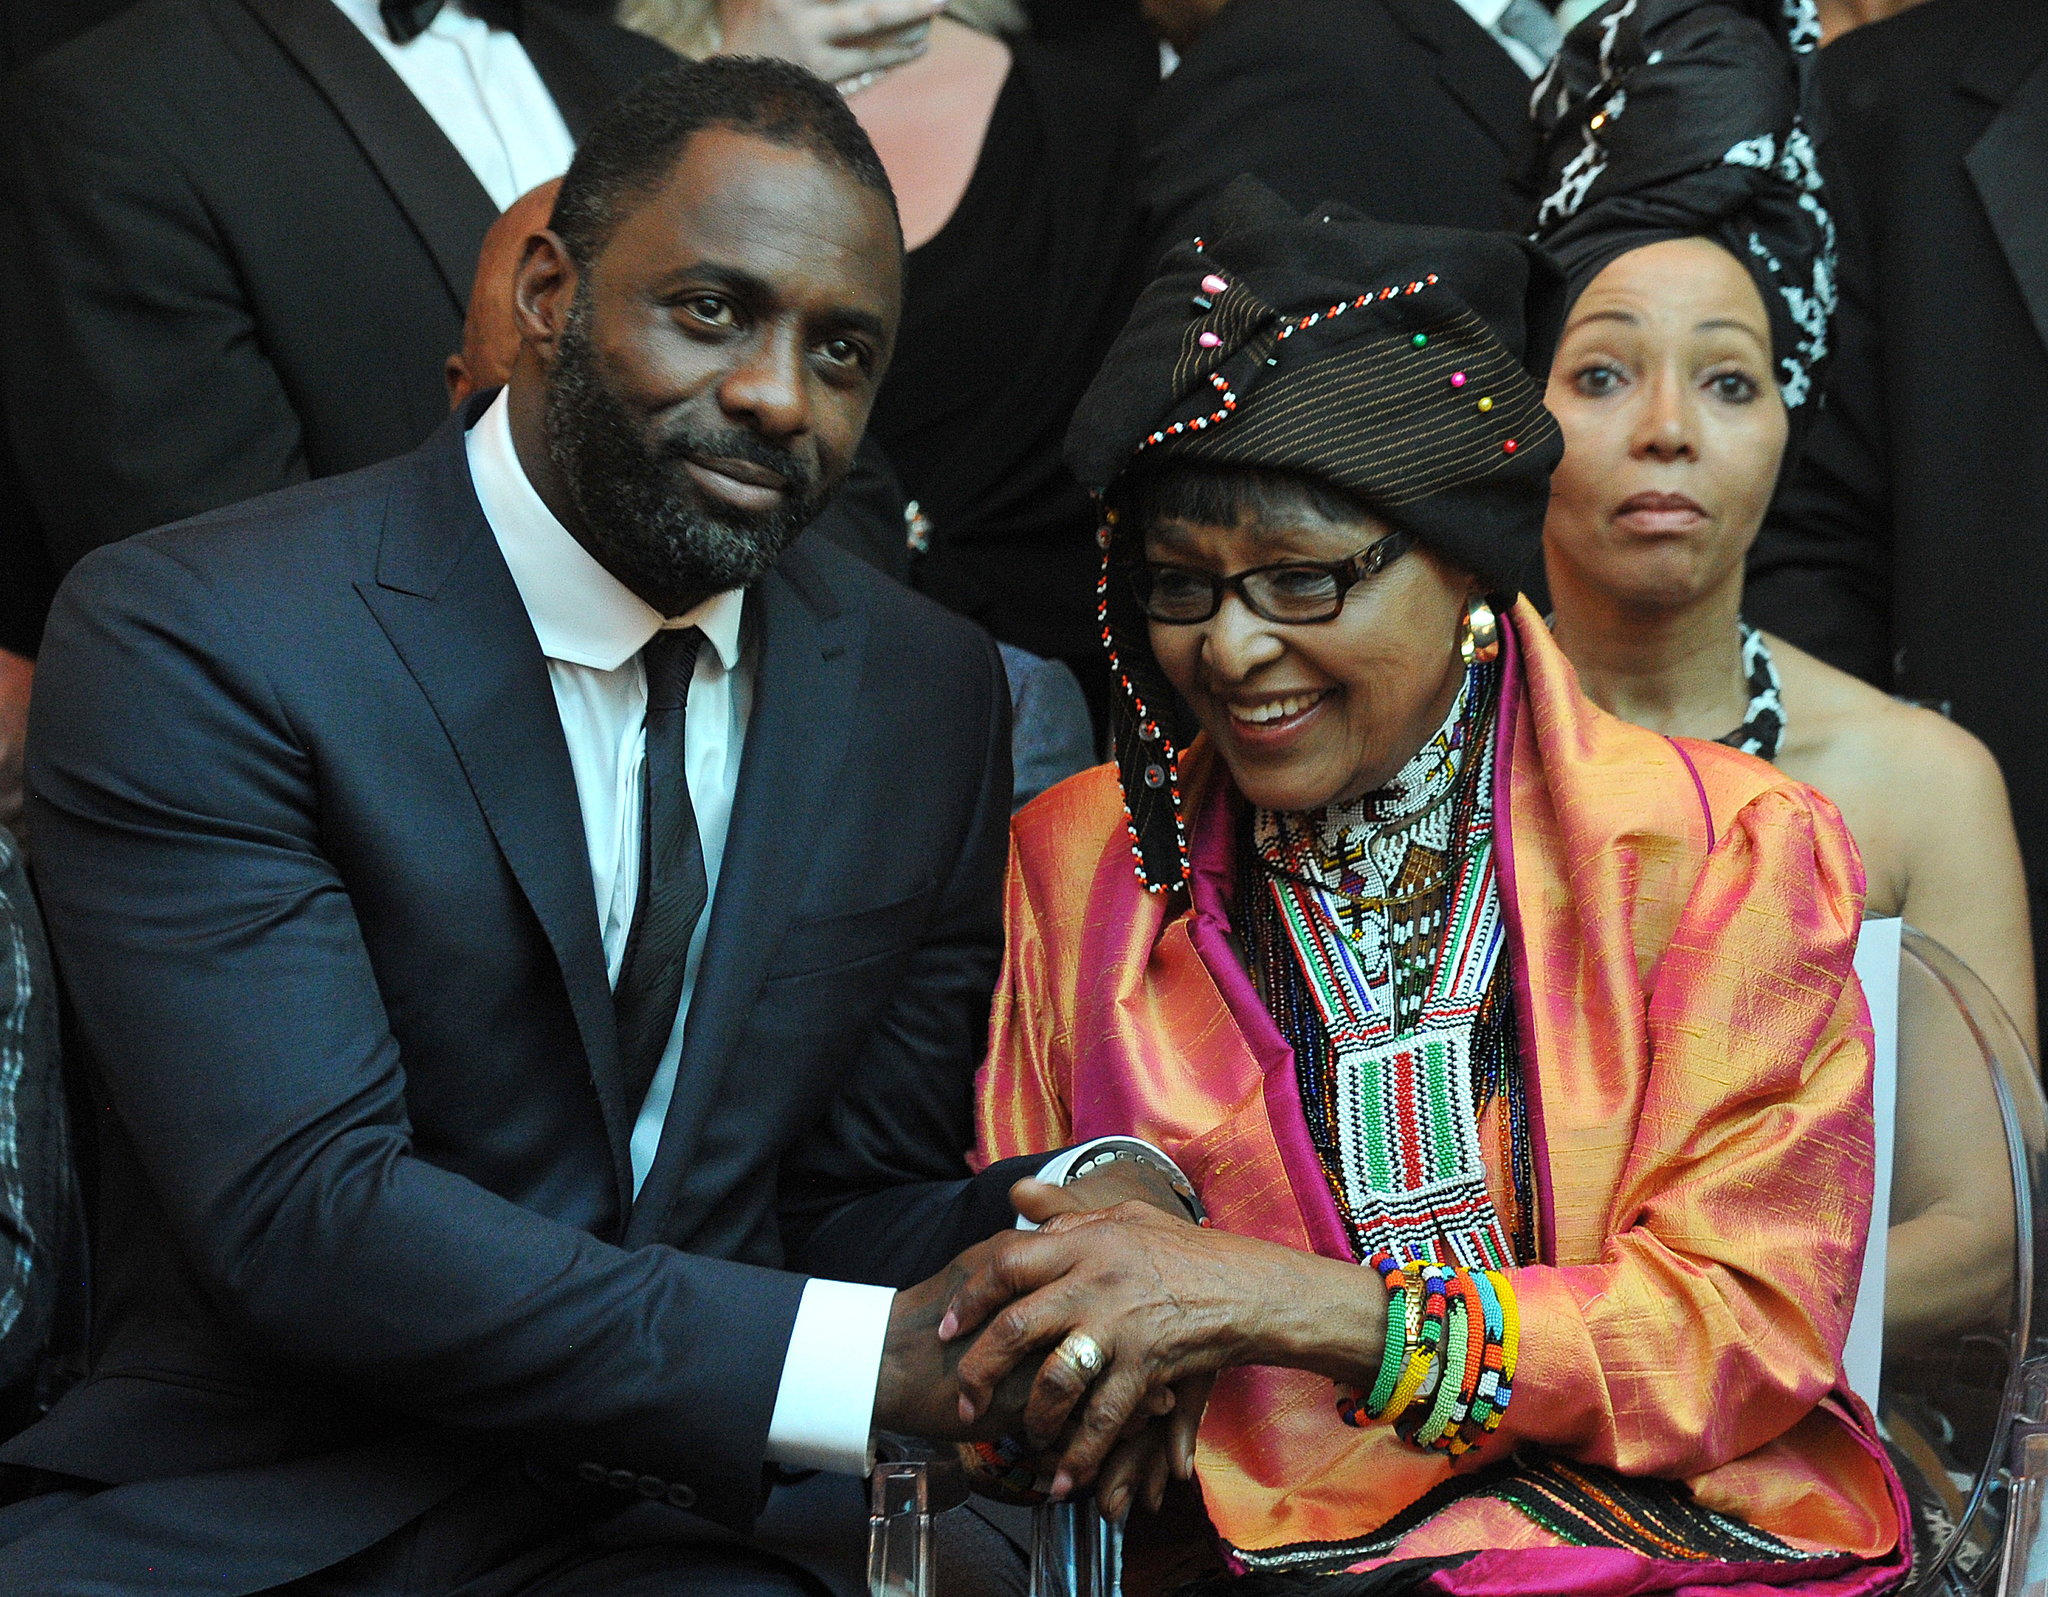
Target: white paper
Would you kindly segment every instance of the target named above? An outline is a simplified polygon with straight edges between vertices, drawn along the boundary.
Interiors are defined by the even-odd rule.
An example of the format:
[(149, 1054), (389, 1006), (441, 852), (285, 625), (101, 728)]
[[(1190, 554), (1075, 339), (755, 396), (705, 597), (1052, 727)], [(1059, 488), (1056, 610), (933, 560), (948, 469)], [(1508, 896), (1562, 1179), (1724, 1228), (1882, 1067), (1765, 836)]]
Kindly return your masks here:
[(1864, 921), (1858, 942), (1854, 965), (1869, 1007), (1873, 1033), (1873, 1111), (1875, 1138), (1874, 1203), (1861, 1283), (1842, 1358), (1850, 1388), (1875, 1412), (1878, 1404), (1883, 1339), (1886, 1251), (1896, 1115), (1899, 969), (1902, 921), (1895, 917)]

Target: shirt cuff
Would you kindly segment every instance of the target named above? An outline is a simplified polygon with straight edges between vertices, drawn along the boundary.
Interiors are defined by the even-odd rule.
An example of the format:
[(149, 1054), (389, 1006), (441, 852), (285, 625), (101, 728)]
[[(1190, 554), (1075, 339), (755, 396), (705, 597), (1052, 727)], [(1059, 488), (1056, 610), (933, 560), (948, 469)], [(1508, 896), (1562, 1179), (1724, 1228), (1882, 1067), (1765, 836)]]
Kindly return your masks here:
[(873, 1412), (894, 1293), (893, 1289), (814, 1278), (806, 1282), (793, 1325), (767, 1437), (766, 1460), (787, 1467), (863, 1476), (871, 1472)]
[[(1036, 1180), (1055, 1186), (1064, 1185), (1072, 1169), (1096, 1151), (1110, 1144), (1136, 1144), (1148, 1150), (1185, 1179), (1178, 1165), (1154, 1145), (1144, 1139), (1120, 1135), (1109, 1135), (1095, 1138), (1065, 1150), (1048, 1161), (1037, 1173)], [(1033, 1232), (1039, 1228), (1038, 1223), (1019, 1215), (1014, 1228)]]

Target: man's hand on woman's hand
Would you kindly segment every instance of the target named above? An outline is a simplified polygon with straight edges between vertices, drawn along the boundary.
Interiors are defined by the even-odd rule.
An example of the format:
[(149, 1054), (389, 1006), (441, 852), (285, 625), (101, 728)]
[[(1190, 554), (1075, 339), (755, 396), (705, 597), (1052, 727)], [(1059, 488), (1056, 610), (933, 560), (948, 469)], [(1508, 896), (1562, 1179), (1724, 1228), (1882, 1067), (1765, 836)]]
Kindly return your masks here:
[[(949, 1345), (974, 1337), (953, 1371), (960, 1390), (959, 1423), (978, 1423), (1001, 1389), (1013, 1404), (1015, 1370), (1041, 1359), (1022, 1413), (1026, 1438), (1058, 1449), (1057, 1494), (1090, 1484), (1118, 1444), (1140, 1440), (1132, 1427), (1161, 1390), (1173, 1388), (1189, 1456), (1206, 1380), (1228, 1366), (1249, 1363), (1290, 1365), (1356, 1384), (1370, 1384), (1383, 1350), (1385, 1291), (1369, 1269), (1174, 1219), (1147, 1203), (1129, 1202), (1112, 1209), (1056, 1215), (1039, 1232), (1000, 1236), (962, 1256), (963, 1275), (937, 1330)], [(1071, 1331), (1091, 1337), (1105, 1358), (1092, 1381), (1052, 1352)], [(1148, 1485), (1157, 1460), (1151, 1443), (1121, 1459), (1113, 1486)], [(1169, 1468), (1181, 1466), (1176, 1428), (1169, 1421)]]
[(797, 63), (829, 81), (836, 82), (907, 63), (922, 55), (928, 42), (930, 21), (943, 9), (944, 0), (728, 0), (721, 6), (722, 54), (775, 56)]
[(897, 1292), (891, 1310), (874, 1405), (875, 1428), (940, 1441), (987, 1440), (1023, 1433), (1023, 1406), (1034, 1372), (1021, 1367), (998, 1381), (986, 1404), (967, 1417), (960, 1401), (956, 1370), (971, 1341), (942, 1339), (937, 1332), (949, 1304), (993, 1242), (984, 1242), (965, 1252), (928, 1281)]

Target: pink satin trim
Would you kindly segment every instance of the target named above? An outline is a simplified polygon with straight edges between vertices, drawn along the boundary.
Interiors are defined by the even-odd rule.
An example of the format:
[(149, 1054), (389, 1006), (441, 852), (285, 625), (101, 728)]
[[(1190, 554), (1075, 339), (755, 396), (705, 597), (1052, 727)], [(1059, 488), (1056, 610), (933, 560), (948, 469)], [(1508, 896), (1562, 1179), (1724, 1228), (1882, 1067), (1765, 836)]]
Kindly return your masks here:
[(1516, 1009), (1519, 1065), (1524, 1080), (1527, 1126), (1532, 1152), (1531, 1163), (1538, 1207), (1537, 1228), (1538, 1262), (1554, 1265), (1556, 1226), (1535, 1032), (1535, 1003), (1529, 980), (1529, 967), (1515, 871), (1513, 782), (1515, 747), (1523, 706), (1521, 648), (1514, 624), (1503, 626), (1502, 676), (1495, 727), (1494, 818), (1498, 881)]

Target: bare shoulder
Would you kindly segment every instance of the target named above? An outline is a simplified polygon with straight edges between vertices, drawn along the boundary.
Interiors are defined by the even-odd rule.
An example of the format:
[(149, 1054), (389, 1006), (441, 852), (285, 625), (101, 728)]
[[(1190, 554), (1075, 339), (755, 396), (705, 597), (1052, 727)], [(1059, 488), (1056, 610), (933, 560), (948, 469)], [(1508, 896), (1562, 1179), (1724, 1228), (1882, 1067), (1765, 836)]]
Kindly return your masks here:
[(1899, 703), (1773, 638), (1786, 708), (1787, 744), (1780, 752), (1780, 767), (1835, 799), (1863, 855), (1869, 884), (1867, 914), (1903, 916), (1955, 952), (1987, 982), (2030, 1040), (2034, 1033), (2035, 993), (2025, 878), (2004, 780), (1992, 754), (1974, 735), (1933, 712)]
[(1786, 710), (1786, 734), (1776, 762), (1783, 771), (1823, 793), (1837, 805), (1865, 861), (1871, 914), (1903, 914), (1914, 883), (1951, 873), (1982, 847), (2002, 853), (2013, 832), (2003, 780), (1992, 754), (1973, 734), (1931, 711), (1900, 702), (1787, 643), (1771, 638)]
[(1962, 789), (1985, 788), (2003, 798), (2003, 784), (1995, 760), (1979, 738), (1939, 714), (1895, 699), (1782, 640), (1770, 638), (1772, 656), (1779, 669), (1787, 716), (1786, 737), (1778, 762), (1785, 771), (1833, 796), (1829, 783), (1847, 790), (1877, 785), (1895, 799), (1922, 787), (1954, 799)]

